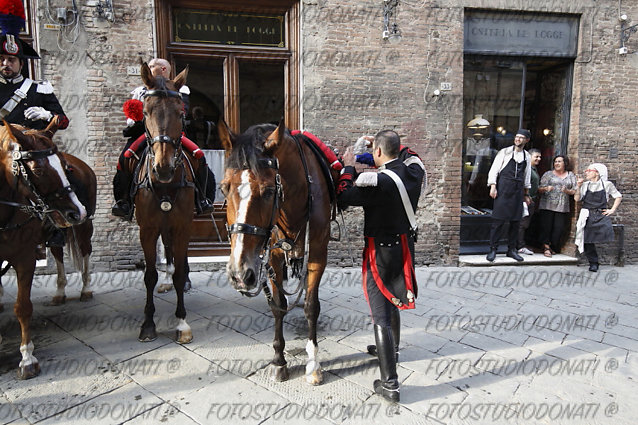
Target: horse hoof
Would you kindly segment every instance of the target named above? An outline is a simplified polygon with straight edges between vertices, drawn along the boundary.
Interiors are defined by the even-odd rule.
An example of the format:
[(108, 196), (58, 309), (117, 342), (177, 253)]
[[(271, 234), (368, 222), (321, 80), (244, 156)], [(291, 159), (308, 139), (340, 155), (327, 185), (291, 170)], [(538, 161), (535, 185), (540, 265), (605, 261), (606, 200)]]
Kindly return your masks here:
[(39, 363), (32, 363), (32, 364), (18, 368), (17, 377), (21, 380), (25, 380), (30, 379), (37, 376), (40, 372), (40, 368)]
[(66, 296), (64, 295), (62, 296), (55, 296), (52, 298), (51, 305), (54, 306), (58, 306), (64, 304), (65, 304), (66, 298)]
[(318, 369), (307, 375), (306, 376), (306, 382), (314, 386), (320, 385), (323, 381), (323, 377), (322, 373), (320, 369)]
[(91, 291), (87, 291), (89, 292), (85, 292), (81, 293), (80, 300), (81, 301), (83, 302), (91, 300), (93, 297), (93, 292)]
[(192, 331), (190, 330), (183, 331), (177, 330), (176, 333), (176, 339), (178, 343), (183, 344), (187, 344), (191, 342), (193, 338)]
[(280, 366), (273, 365), (272, 370), (271, 379), (276, 382), (283, 382), (288, 380), (289, 378), (289, 374), (288, 369), (286, 365)]
[(157, 293), (165, 293), (170, 291), (173, 289), (173, 285), (171, 284), (162, 284), (158, 286)]
[(186, 281), (184, 287), (184, 292), (189, 292), (191, 289), (192, 288), (191, 283), (190, 281)]
[(141, 342), (149, 342), (153, 341), (158, 338), (157, 337), (157, 333), (155, 328), (153, 327), (154, 328), (143, 329), (145, 328), (142, 329), (139, 335), (138, 340)]

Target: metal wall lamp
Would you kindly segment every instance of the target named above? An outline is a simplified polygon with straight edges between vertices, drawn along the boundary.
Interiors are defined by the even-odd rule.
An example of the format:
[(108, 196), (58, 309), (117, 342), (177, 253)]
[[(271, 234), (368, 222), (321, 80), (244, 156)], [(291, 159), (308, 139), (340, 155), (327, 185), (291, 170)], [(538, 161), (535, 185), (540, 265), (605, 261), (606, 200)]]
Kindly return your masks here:
[[(387, 40), (392, 44), (396, 44), (400, 42), (402, 38), (401, 32), (396, 21), (396, 9), (399, 3), (399, 0), (384, 0), (383, 12), (384, 28), (382, 35), (382, 39)], [(390, 24), (390, 17), (394, 17), (392, 24)]]
[(628, 18), (626, 14), (622, 14), (619, 18), (621, 22), (620, 42), (621, 45), (619, 49), (619, 54), (624, 55), (628, 54), (628, 50), (625, 44), (628, 41), (631, 34), (638, 32), (638, 24), (635, 24), (628, 27), (627, 22)]

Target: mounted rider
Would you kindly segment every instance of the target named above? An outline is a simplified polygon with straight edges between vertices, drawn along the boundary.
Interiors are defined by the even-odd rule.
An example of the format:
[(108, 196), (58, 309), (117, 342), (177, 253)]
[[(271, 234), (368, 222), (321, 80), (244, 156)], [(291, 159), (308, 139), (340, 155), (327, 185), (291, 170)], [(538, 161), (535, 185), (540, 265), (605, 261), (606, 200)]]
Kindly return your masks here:
[[(132, 99), (125, 103), (125, 112), (127, 116), (127, 127), (123, 130), (123, 134), (128, 140), (118, 160), (117, 170), (113, 182), (113, 191), (116, 201), (112, 208), (113, 215), (130, 220), (132, 216), (132, 201), (129, 196), (133, 177), (125, 163), (128, 158), (138, 157), (146, 146), (146, 140), (144, 120), (140, 110), (132, 114), (126, 112), (136, 109), (135, 103), (143, 102), (147, 89), (144, 85), (131, 91)], [(181, 140), (182, 146), (201, 162), (195, 176), (197, 182), (196, 186), (199, 200), (196, 200), (196, 206), (199, 213), (211, 213), (214, 208), (213, 203), (216, 188), (214, 175), (208, 167), (203, 153), (195, 143), (183, 135)], [(171, 72), (171, 65), (166, 59), (154, 58), (148, 64), (153, 76), (161, 76), (169, 80)], [(179, 89), (180, 96), (184, 104), (184, 115), (188, 114), (190, 89), (185, 85)]]
[[(36, 81), (24, 76), (23, 71), (27, 59), (40, 59), (38, 53), (28, 44), (19, 38), (18, 34), (25, 24), (25, 17), (21, 2), (14, 2), (13, 10), (16, 14), (1, 14), (2, 34), (0, 38), (0, 118), (12, 124), (18, 124), (31, 129), (41, 130), (45, 128), (53, 118), (57, 118), (58, 129), (66, 129), (70, 122), (53, 91), (51, 84), (46, 81)], [(48, 234), (46, 246), (64, 246), (64, 235), (62, 231), (51, 225), (44, 223)]]

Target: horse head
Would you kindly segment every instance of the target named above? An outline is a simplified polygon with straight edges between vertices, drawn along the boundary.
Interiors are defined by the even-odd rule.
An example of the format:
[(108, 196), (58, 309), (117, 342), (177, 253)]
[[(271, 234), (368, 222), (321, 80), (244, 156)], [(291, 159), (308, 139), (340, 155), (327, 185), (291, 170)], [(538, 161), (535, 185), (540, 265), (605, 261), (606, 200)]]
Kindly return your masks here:
[(147, 140), (151, 149), (152, 167), (153, 173), (160, 183), (169, 183), (173, 178), (176, 167), (181, 158), (181, 139), (183, 128), (184, 106), (179, 93), (180, 88), (185, 85), (188, 72), (188, 68), (184, 69), (179, 75), (172, 80), (168, 80), (160, 76), (153, 76), (147, 64), (143, 62), (141, 70), (142, 79), (147, 89), (144, 102), (144, 112)]
[(279, 205), (282, 200), (282, 185), (278, 168), (279, 164), (274, 152), (283, 139), (290, 136), (282, 122), (277, 126), (266, 124), (252, 126), (239, 136), (234, 136), (222, 120), (218, 126), (218, 130), (227, 155), (224, 179), (221, 183), (221, 189), (227, 199), (227, 222), (231, 248), (231, 254), (227, 266), (227, 273), (233, 287), (240, 292), (246, 292), (256, 287), (263, 260), (264, 251), (269, 247), (272, 230), (279, 217)]
[(15, 181), (18, 191), (44, 212), (51, 215), (57, 227), (66, 227), (70, 224), (79, 224), (86, 218), (87, 214), (85, 207), (81, 204), (71, 187), (65, 173), (66, 164), (63, 157), (58, 153), (57, 148), (51, 139), (58, 127), (57, 120), (55, 117), (45, 130), (29, 130), (20, 126), (8, 124), (5, 120), (4, 126), (0, 127), (0, 149), (11, 162), (10, 166), (12, 179), (7, 181)]

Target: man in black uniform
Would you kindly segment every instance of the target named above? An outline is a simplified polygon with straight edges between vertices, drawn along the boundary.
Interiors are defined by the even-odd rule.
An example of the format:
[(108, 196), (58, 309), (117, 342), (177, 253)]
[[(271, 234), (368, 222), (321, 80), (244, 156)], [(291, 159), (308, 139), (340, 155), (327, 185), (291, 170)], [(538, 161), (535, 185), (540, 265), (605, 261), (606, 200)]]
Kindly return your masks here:
[(390, 130), (384, 130), (374, 137), (372, 147), (374, 162), (380, 172), (366, 172), (358, 174), (354, 167), (355, 158), (351, 148), (342, 156), (345, 167), (339, 182), (337, 193), (340, 207), (353, 206), (363, 206), (365, 218), (364, 230), (365, 244), (362, 269), (364, 292), (372, 313), (376, 346), (368, 346), (368, 352), (378, 355), (381, 379), (374, 382), (375, 392), (394, 403), (399, 401), (399, 384), (396, 367), (400, 334), (399, 309), (414, 309), (417, 287), (414, 269), (414, 243), (416, 239), (416, 224), (414, 215), (425, 174), (425, 168), (415, 152), (401, 146), (398, 134)]
[[(36, 51), (16, 35), (6, 34), (0, 36), (0, 118), (12, 124), (18, 124), (28, 128), (39, 130), (44, 129), (54, 117), (57, 117), (58, 129), (64, 129), (68, 127), (69, 121), (53, 91), (51, 84), (47, 82), (36, 82), (22, 75), (22, 69), (25, 64), (26, 59), (40, 59)], [(64, 233), (46, 221), (47, 246), (64, 246)]]
[(494, 200), (492, 215), (492, 222), (490, 238), (490, 250), (486, 257), (487, 261), (494, 262), (499, 241), (505, 225), (509, 222), (508, 243), (508, 250), (506, 255), (520, 262), (525, 260), (517, 253), (518, 231), (523, 212), (523, 201), (530, 204), (529, 190), (531, 186), (531, 158), (529, 153), (523, 149), (532, 135), (528, 129), (519, 129), (514, 140), (514, 145), (500, 150), (494, 159), (488, 175), (488, 185), (490, 189), (490, 195)]

